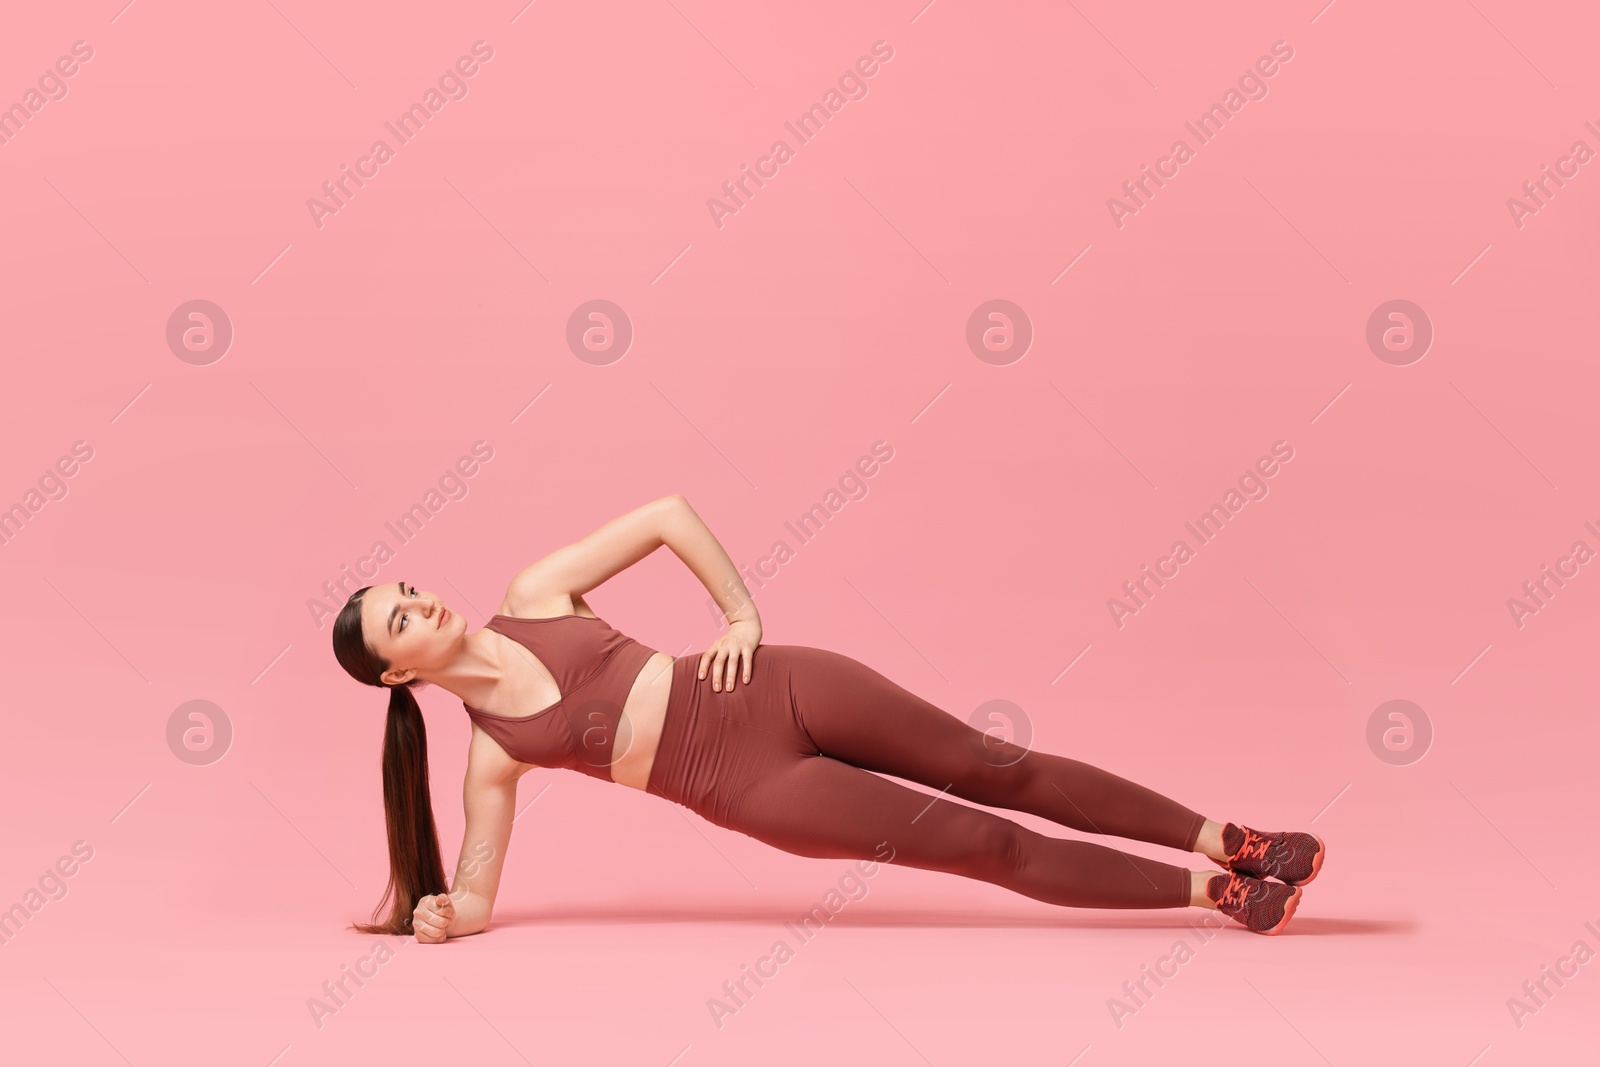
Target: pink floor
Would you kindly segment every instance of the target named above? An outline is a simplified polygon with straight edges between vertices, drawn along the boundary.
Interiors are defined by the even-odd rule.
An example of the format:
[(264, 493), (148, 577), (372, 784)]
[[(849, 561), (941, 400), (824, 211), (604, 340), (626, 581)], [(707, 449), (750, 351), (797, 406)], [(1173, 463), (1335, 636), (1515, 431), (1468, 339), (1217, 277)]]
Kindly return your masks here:
[[(1274, 1063), (1482, 1065), (1592, 1062), (1600, 1035), (1600, 868), (1594, 846), (1600, 465), (1595, 458), (1600, 16), (1586, 5), (1308, 3), (743, 5), (712, 2), (219, 5), (116, 1), (18, 8), (1, 38), (0, 137), (4, 387), (0, 394), (0, 509), (0, 655), (10, 683), (0, 764), (0, 1062), (94, 1064), (955, 1064)], [(948, 875), (790, 856), (647, 795), (559, 770), (528, 774), (493, 927), (439, 947), (355, 934), (386, 878), (378, 765), (384, 700), (338, 670), (317, 600), (345, 568), (433, 590), (478, 628), (518, 569), (628, 509), (682, 491), (756, 591), (767, 640), (847, 652), (966, 720), (1008, 700), (1011, 734), (1145, 783), (1213, 817), (1320, 833), (1332, 857), (1283, 937), (1195, 926), (1206, 912), (1068, 911)], [(657, 650), (696, 654), (716, 636), (705, 589), (661, 550), (587, 596), (601, 617)], [(442, 843), (454, 862), (468, 723), (457, 699), (423, 691)], [(192, 701), (208, 701), (211, 735), (183, 741)], [(807, 939), (793, 925), (831, 902), (831, 919)], [(417, 103), (426, 123), (401, 139), (390, 128)], [(1218, 504), (1225, 528), (1195, 532)]]

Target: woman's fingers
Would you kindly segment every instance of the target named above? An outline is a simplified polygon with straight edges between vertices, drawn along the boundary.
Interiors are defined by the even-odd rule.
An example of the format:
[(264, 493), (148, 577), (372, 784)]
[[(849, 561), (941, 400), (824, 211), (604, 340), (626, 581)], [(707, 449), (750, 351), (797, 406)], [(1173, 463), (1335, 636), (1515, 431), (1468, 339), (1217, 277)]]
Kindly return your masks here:
[(713, 689), (717, 684), (717, 658), (722, 652), (722, 645), (713, 645), (701, 654), (701, 679), (710, 675)]
[(746, 683), (750, 682), (753, 670), (753, 649), (736, 646), (731, 647), (720, 643), (707, 649), (702, 654), (698, 670), (698, 678), (703, 679), (710, 675), (714, 691), (731, 691), (740, 677)]
[(419, 940), (444, 940), (448, 928), (454, 916), (454, 905), (448, 894), (437, 894), (422, 897), (413, 912), (413, 930)]

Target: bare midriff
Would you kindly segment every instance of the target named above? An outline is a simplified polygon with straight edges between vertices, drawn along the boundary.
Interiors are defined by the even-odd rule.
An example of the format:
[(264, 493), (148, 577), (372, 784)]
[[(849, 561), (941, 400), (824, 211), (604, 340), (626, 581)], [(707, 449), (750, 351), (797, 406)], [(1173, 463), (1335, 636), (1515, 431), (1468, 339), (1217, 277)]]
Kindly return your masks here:
[(632, 685), (621, 713), (612, 754), (611, 775), (613, 781), (644, 791), (647, 786), (662, 733), (670, 695), (675, 658), (657, 651), (649, 658)]

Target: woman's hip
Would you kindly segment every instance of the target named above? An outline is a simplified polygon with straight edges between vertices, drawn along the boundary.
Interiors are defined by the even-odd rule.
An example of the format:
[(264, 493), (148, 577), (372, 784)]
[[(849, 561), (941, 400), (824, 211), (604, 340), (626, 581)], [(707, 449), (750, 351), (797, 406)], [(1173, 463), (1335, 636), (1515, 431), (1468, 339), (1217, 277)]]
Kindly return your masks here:
[(742, 671), (731, 689), (715, 690), (709, 669), (705, 678), (697, 678), (701, 652), (676, 660), (666, 716), (646, 791), (674, 800), (720, 825), (750, 785), (790, 762), (818, 751), (803, 725), (796, 705), (796, 680), (814, 678), (818, 668), (827, 668), (840, 654), (804, 646), (759, 644), (752, 658), (750, 683), (743, 682)]

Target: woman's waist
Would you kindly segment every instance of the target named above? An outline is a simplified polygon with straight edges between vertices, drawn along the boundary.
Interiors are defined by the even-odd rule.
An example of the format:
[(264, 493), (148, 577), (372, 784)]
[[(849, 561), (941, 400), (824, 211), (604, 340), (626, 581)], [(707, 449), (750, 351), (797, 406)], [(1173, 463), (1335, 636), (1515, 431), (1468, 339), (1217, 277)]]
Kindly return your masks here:
[(657, 736), (648, 743), (652, 750), (645, 790), (692, 807), (692, 799), (709, 788), (715, 760), (716, 739), (720, 728), (720, 714), (703, 698), (711, 695), (709, 678), (698, 678), (701, 651), (675, 658), (670, 672), (671, 682), (669, 696)]
[(661, 738), (674, 680), (674, 658), (666, 654), (652, 650), (631, 685), (618, 716), (616, 740), (610, 761), (612, 779), (642, 789), (649, 776), (652, 760)]
[(708, 724), (724, 719), (748, 723), (789, 712), (794, 671), (807, 669), (810, 658), (819, 651), (805, 646), (759, 644), (750, 663), (750, 681), (745, 680), (743, 663), (737, 664), (732, 685), (726, 684), (728, 665), (725, 661), (719, 671), (714, 660), (705, 664), (705, 677), (699, 676), (703, 652), (695, 652), (679, 658), (674, 662), (672, 685), (667, 706), (664, 734), (682, 736), (704, 731)]
[(768, 750), (774, 743), (784, 748), (805, 744), (794, 712), (792, 678), (815, 650), (801, 646), (759, 645), (752, 660), (750, 682), (745, 681), (741, 663), (731, 687), (722, 685), (727, 669), (715, 675), (715, 663), (707, 662), (703, 679), (699, 673), (703, 651), (676, 660), (671, 694), (647, 789), (697, 810), (729, 772), (729, 767), (756, 757), (751, 752)]

